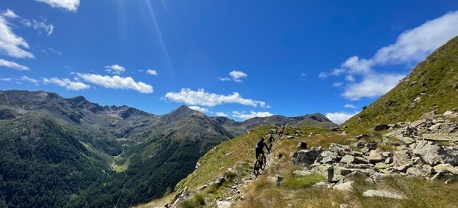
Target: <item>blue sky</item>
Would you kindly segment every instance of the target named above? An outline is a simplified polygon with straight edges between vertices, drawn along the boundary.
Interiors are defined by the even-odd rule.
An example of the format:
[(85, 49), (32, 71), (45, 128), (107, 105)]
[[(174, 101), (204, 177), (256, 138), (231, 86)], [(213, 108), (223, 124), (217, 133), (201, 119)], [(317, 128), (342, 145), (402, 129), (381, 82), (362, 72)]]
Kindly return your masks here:
[(448, 40), (458, 35), (458, 0), (425, 1), (421, 0), (353, 1), (319, 1), (299, 0), (295, 1), (195, 0), (0, 0), (0, 90), (20, 89), (25, 90), (44, 90), (58, 93), (67, 98), (83, 95), (90, 101), (103, 105), (127, 105), (155, 114), (169, 113), (183, 104), (211, 116), (221, 115), (240, 121), (253, 117), (274, 115), (297, 116), (319, 112), (324, 114), (334, 122), (341, 123), (394, 87), (415, 65)]

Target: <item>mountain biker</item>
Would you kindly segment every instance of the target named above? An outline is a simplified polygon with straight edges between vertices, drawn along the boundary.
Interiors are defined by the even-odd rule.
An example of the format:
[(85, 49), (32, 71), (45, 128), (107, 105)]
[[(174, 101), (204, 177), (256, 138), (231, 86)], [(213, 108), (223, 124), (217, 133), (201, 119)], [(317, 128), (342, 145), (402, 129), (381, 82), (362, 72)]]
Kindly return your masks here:
[(263, 148), (266, 147), (266, 148), (269, 152), (270, 150), (263, 137), (261, 137), (261, 139), (257, 141), (255, 149), (256, 151), (256, 159), (258, 159), (261, 154), (264, 155), (265, 155)]
[(267, 141), (268, 141), (269, 145), (269, 154), (271, 150), (272, 152), (272, 150), (274, 139), (271, 133), (270, 135)]

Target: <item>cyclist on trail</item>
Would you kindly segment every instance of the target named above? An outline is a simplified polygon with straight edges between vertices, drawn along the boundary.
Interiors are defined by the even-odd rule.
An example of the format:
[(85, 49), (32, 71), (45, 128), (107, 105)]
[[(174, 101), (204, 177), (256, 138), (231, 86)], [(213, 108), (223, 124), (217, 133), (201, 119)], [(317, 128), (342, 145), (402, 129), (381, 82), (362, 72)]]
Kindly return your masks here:
[(268, 139), (269, 147), (269, 152), (270, 154), (270, 150), (271, 152), (272, 150), (274, 139), (271, 133)]
[(261, 154), (264, 155), (265, 155), (263, 148), (266, 147), (266, 148), (269, 152), (270, 150), (263, 137), (261, 137), (261, 139), (257, 141), (255, 149), (256, 151), (256, 159), (258, 159)]

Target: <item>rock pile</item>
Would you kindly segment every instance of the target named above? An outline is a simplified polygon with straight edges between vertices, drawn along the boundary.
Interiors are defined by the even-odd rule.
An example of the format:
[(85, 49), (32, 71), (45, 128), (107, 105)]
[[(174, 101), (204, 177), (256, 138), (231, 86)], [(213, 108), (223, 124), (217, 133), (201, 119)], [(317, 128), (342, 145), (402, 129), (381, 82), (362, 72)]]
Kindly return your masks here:
[(458, 113), (455, 111), (448, 111), (441, 115), (437, 116), (434, 112), (427, 113), (419, 120), (414, 122), (378, 125), (377, 130), (384, 129), (388, 129), (388, 133), (384, 134), (381, 143), (386, 151), (379, 147), (379, 142), (372, 141), (366, 142), (360, 141), (361, 138), (367, 138), (365, 135), (354, 138), (354, 144), (350, 145), (331, 144), (327, 151), (322, 147), (312, 147), (308, 149), (295, 152), (292, 157), (292, 162), (298, 165), (302, 165), (304, 169), (295, 171), (294, 174), (299, 175), (307, 175), (317, 173), (324, 175), (328, 180), (330, 186), (341, 184), (347, 181), (347, 176), (355, 174), (362, 174), (367, 175), (369, 181), (377, 182), (384, 177), (396, 175), (422, 177), (429, 180), (437, 180), (442, 179), (446, 182), (458, 176)]

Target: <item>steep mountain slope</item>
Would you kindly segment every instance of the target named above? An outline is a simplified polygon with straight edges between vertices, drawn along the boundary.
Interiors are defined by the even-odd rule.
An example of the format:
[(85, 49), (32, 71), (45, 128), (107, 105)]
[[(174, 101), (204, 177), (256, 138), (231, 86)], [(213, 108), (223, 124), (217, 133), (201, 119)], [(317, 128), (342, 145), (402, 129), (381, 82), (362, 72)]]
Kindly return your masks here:
[(90, 136), (68, 126), (57, 123), (47, 116), (36, 112), (29, 112), (10, 122), (0, 122), (0, 196), (0, 207), (28, 207), (32, 206), (41, 207), (48, 207), (81, 206), (85, 203), (79, 199), (84, 198), (92, 188), (101, 188), (103, 181), (109, 180), (110, 176), (109, 168), (107, 164), (107, 158), (88, 149), (83, 141), (91, 140)]
[[(412, 121), (417, 119), (425, 113), (433, 111), (440, 113), (456, 108), (458, 101), (458, 37), (455, 37), (439, 48), (434, 52), (424, 61), (420, 63), (413, 69), (409, 75), (399, 82), (399, 84), (379, 99), (368, 106), (364, 107), (362, 112), (361, 112), (342, 124), (342, 126), (349, 126), (348, 132), (358, 132), (362, 129), (366, 129), (377, 124), (386, 123), (395, 123), (401, 121)], [(362, 122), (357, 121), (359, 117)]]
[[(219, 124), (205, 115), (186, 106), (182, 106), (168, 114), (161, 117), (151, 125), (149, 129), (131, 136), (132, 139), (140, 138), (145, 141), (139, 145), (127, 150), (122, 156), (129, 164), (129, 168), (123, 173), (127, 176), (124, 185), (126, 189), (133, 189), (137, 192), (127, 193), (132, 195), (132, 203), (135, 204), (148, 201), (153, 197), (160, 197), (168, 190), (172, 190), (179, 181), (194, 170), (196, 162), (202, 156), (213, 147), (233, 137)], [(147, 186), (139, 185), (137, 181), (146, 181)]]

